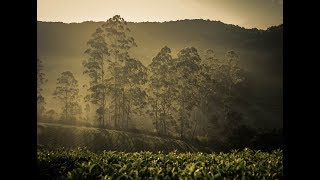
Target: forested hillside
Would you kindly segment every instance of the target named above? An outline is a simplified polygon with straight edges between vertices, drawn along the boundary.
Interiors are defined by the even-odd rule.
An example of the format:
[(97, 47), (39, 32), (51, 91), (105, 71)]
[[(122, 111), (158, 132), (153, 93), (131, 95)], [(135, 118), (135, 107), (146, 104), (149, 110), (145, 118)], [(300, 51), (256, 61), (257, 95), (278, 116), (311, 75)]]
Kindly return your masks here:
[(273, 149), (281, 146), (282, 120), (282, 25), (271, 27), (266, 30), (247, 29), (214, 21), (196, 20), (187, 20), (158, 23), (154, 22), (136, 23), (128, 23), (117, 15), (105, 22), (88, 22), (73, 24), (38, 22), (38, 104), (38, 121), (63, 124), (68, 124), (126, 131), (137, 131), (143, 134), (153, 133), (159, 136), (166, 136), (204, 145), (211, 148), (215, 146), (225, 150), (246, 147), (265, 149)]

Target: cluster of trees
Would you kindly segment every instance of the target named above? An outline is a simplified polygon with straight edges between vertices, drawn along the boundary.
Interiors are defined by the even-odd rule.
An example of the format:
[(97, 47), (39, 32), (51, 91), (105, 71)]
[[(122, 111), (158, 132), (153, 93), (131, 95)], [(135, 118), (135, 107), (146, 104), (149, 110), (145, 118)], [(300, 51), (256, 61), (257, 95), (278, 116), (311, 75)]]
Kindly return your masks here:
[[(61, 73), (57, 80), (56, 87), (53, 93), (53, 98), (61, 102), (61, 107), (62, 113), (60, 119), (58, 113), (52, 109), (46, 111), (45, 104), (46, 104), (44, 96), (42, 94), (43, 88), (42, 90), (43, 86), (48, 80), (43, 70), (43, 66), (42, 61), (38, 59), (38, 78), (37, 83), (38, 87), (37, 92), (37, 109), (38, 119), (44, 119), (44, 118), (52, 120), (57, 118), (62, 120), (65, 122), (76, 119), (76, 116), (82, 113), (82, 108), (80, 104), (80, 99), (78, 82), (71, 71), (66, 71)], [(90, 107), (86, 106), (85, 109), (86, 113)]]
[[(138, 60), (129, 55), (129, 50), (137, 45), (133, 37), (129, 36), (129, 30), (125, 21), (119, 16), (114, 16), (94, 32), (88, 42), (89, 47), (84, 53), (88, 55), (88, 59), (82, 63), (85, 68), (84, 73), (88, 75), (90, 79), (89, 92), (85, 99), (98, 107), (96, 112), (100, 126), (105, 128), (106, 124), (106, 113), (109, 112), (109, 125), (118, 128), (127, 129), (130, 121), (132, 121), (134, 113), (142, 112), (142, 110), (152, 118), (156, 132), (163, 135), (178, 133), (181, 137), (190, 136), (190, 130), (192, 125), (191, 118), (192, 111), (201, 112), (205, 114), (209, 103), (208, 99), (215, 98), (222, 104), (224, 116), (227, 121), (233, 119), (237, 115), (231, 109), (234, 95), (232, 93), (235, 87), (244, 82), (245, 78), (245, 74), (239, 65), (239, 56), (233, 51), (228, 52), (224, 60), (219, 60), (215, 58), (212, 50), (208, 50), (203, 61), (196, 48), (192, 47), (182, 49), (178, 54), (178, 58), (172, 58), (170, 48), (166, 46), (162, 48), (158, 54), (153, 58), (151, 63), (146, 67)], [(194, 118), (195, 122), (199, 119)], [(197, 125), (197, 122), (192, 123)]]
[[(87, 88), (87, 94), (84, 98), (87, 103), (84, 109), (88, 117), (91, 103), (95, 109), (96, 119), (99, 127), (104, 128), (110, 127), (128, 130), (134, 118), (140, 118), (142, 115), (153, 121), (155, 132), (161, 135), (168, 135), (191, 139), (195, 137), (195, 132), (201, 128), (207, 128), (207, 134), (215, 127), (225, 134), (231, 133), (233, 129), (240, 126), (242, 115), (234, 109), (233, 105), (237, 100), (237, 91), (245, 86), (246, 74), (239, 64), (239, 55), (233, 51), (227, 52), (225, 58), (221, 59), (216, 58), (213, 50), (208, 49), (202, 57), (196, 48), (188, 47), (180, 50), (175, 59), (172, 55), (170, 47), (164, 46), (147, 67), (141, 61), (131, 56), (129, 51), (137, 45), (134, 38), (130, 36), (130, 30), (122, 17), (116, 15), (96, 29), (87, 42), (88, 47), (85, 53), (87, 59), (83, 61), (84, 75), (90, 78)], [(81, 113), (80, 99), (78, 82), (70, 70), (61, 73), (58, 79), (56, 88), (53, 94), (62, 104), (62, 119), (68, 120)], [(41, 87), (45, 80), (42, 68), (41, 61), (38, 61), (38, 113), (44, 112), (44, 99), (41, 93)], [(220, 113), (212, 115), (210, 107), (216, 107)]]
[(94, 32), (88, 42), (88, 48), (85, 52), (89, 58), (82, 63), (85, 69), (84, 74), (88, 75), (90, 79), (88, 92), (90, 93), (85, 97), (87, 102), (88, 101), (94, 104), (98, 107), (96, 111), (100, 127), (106, 127), (106, 111), (109, 110), (109, 120), (113, 122), (115, 128), (128, 128), (133, 113), (142, 108), (145, 104), (146, 94), (142, 87), (147, 81), (147, 68), (138, 60), (130, 56), (128, 51), (133, 47), (137, 46), (133, 37), (128, 35), (129, 29), (124, 19), (119, 16), (114, 16)]

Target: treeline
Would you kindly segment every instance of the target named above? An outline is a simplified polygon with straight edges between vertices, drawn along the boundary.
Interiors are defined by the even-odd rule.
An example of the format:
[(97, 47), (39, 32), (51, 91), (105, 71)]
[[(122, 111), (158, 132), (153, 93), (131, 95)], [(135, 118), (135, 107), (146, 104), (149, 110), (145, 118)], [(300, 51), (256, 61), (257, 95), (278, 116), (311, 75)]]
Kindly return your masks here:
[[(234, 51), (228, 51), (223, 59), (217, 59), (212, 49), (207, 50), (204, 56), (200, 56), (197, 49), (193, 47), (187, 47), (179, 51), (175, 59), (171, 53), (171, 49), (166, 46), (161, 49), (148, 66), (143, 65), (140, 60), (133, 57), (129, 53), (131, 49), (137, 46), (124, 19), (117, 15), (100, 26), (93, 33), (87, 43), (87, 49), (84, 53), (88, 59), (82, 62), (84, 70), (83, 74), (89, 78), (89, 84), (80, 88), (86, 88), (87, 92), (85, 98), (79, 95), (79, 84), (71, 71), (62, 72), (57, 80), (57, 85), (53, 96), (63, 104), (60, 120), (65, 122), (74, 120), (80, 113), (85, 114), (88, 121), (91, 107), (95, 108), (97, 126), (101, 128), (111, 128), (125, 130), (134, 129), (130, 124), (137, 118), (151, 119), (154, 126), (154, 134), (172, 136), (192, 140), (199, 137), (207, 138), (206, 143), (218, 136), (220, 141), (230, 141), (229, 137), (233, 137), (235, 132), (243, 127), (243, 115), (236, 109), (235, 105), (239, 99), (239, 92), (245, 91), (247, 80), (245, 71), (239, 64), (239, 54)], [(45, 103), (41, 87), (46, 81), (41, 60), (38, 60), (38, 119), (45, 114), (52, 117), (58, 114), (52, 110), (45, 112)], [(86, 102), (83, 113), (79, 102), (82, 97)], [(217, 113), (212, 113), (213, 108)]]

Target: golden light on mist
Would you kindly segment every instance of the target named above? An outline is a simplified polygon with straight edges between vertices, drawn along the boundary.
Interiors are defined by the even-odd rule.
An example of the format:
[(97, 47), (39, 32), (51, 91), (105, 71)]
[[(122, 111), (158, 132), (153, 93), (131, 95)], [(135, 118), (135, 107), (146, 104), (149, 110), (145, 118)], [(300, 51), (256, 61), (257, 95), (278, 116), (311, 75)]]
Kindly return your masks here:
[(94, 21), (104, 21), (117, 14), (121, 15), (125, 20), (133, 22), (143, 22), (147, 21), (151, 22), (156, 21), (160, 22), (167, 21), (185, 19), (203, 19), (218, 20), (229, 24), (233, 24), (249, 28), (256, 27), (260, 29), (265, 29), (274, 25), (278, 25), (282, 23), (283, 5), (281, 0), (266, 0), (262, 1), (254, 0), (230, 0), (226, 1), (220, 0), (143, 0), (80, 0), (38, 0), (37, 12), (39, 21), (56, 21), (69, 23), (73, 22)]

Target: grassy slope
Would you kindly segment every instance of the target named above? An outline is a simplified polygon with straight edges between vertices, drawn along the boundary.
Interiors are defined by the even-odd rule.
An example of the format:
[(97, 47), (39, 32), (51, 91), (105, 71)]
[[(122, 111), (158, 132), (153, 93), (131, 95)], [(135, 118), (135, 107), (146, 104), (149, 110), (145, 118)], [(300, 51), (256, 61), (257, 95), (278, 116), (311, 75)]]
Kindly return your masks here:
[(135, 151), (150, 151), (154, 152), (161, 151), (168, 152), (173, 150), (177, 150), (181, 152), (195, 152), (199, 150), (195, 147), (188, 144), (180, 140), (146, 135), (126, 132), (121, 131), (101, 129), (89, 127), (81, 127), (69, 125), (54, 124), (48, 123), (38, 123), (38, 144), (43, 145), (54, 148), (57, 147), (61, 147), (72, 148), (82, 146), (86, 146), (90, 150), (94, 151), (109, 150), (113, 150), (130, 152)]

